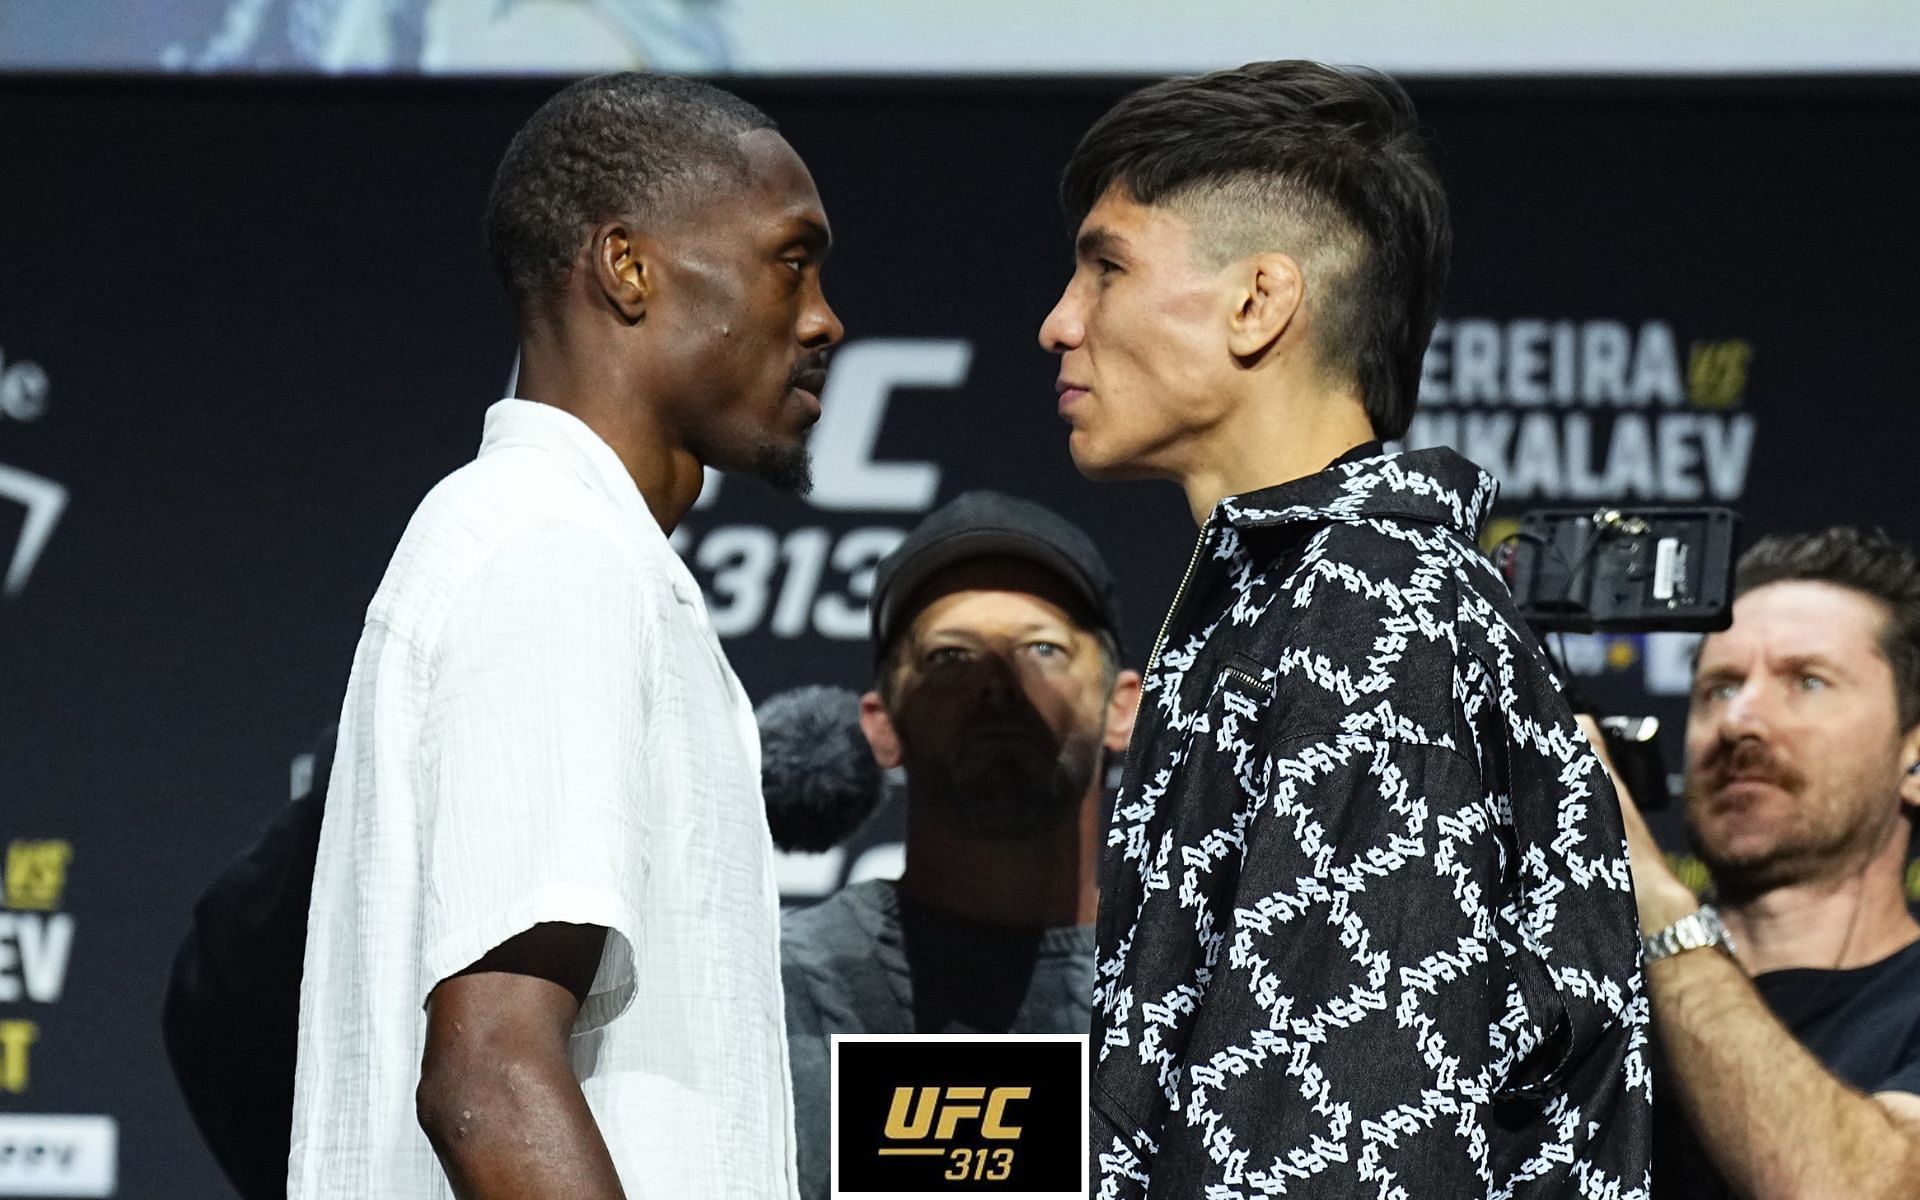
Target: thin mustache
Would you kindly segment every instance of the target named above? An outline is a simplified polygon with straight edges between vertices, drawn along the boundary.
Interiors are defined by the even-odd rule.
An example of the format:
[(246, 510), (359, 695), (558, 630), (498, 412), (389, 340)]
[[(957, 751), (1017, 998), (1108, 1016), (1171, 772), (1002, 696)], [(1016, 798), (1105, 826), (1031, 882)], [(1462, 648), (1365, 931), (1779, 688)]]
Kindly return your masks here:
[(812, 385), (808, 390), (817, 391), (820, 386), (824, 384), (827, 372), (827, 358), (820, 354), (802, 362), (790, 375), (790, 386), (806, 387), (807, 383)]

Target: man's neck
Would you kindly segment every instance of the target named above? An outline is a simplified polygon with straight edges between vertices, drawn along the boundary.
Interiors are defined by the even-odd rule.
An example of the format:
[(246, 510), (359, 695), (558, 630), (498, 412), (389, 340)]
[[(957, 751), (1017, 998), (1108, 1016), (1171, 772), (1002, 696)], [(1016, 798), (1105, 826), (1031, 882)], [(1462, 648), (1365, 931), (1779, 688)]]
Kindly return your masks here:
[(1050, 928), (1092, 924), (1099, 901), (1094, 877), (1098, 859), (1097, 803), (1082, 804), (1078, 819), (1064, 822), (1049, 836), (1025, 841), (987, 840), (967, 837), (928, 821), (909, 821), (905, 868), (897, 886), (908, 899), (951, 916), (982, 924), (1015, 928)]
[(1898, 863), (1891, 869), (1876, 860), (1866, 869), (1837, 880), (1793, 884), (1777, 888), (1736, 904), (1723, 905), (1720, 912), (1735, 942), (1742, 963), (1751, 974), (1790, 968), (1846, 969), (1875, 963), (1920, 938), (1920, 928), (1906, 904)]
[(1359, 398), (1349, 391), (1326, 391), (1250, 397), (1235, 410), (1233, 417), (1213, 427), (1194, 450), (1187, 468), (1178, 474), (1196, 525), (1203, 525), (1220, 499), (1282, 484), (1320, 472), (1352, 448), (1376, 439), (1372, 425)]
[(565, 335), (549, 326), (523, 332), (520, 370), (516, 390), (519, 397), (565, 410), (580, 419), (616, 453), (661, 529), (670, 534), (697, 498), (704, 478), (702, 464), (663, 429), (636, 382), (625, 377), (617, 357), (570, 344)]

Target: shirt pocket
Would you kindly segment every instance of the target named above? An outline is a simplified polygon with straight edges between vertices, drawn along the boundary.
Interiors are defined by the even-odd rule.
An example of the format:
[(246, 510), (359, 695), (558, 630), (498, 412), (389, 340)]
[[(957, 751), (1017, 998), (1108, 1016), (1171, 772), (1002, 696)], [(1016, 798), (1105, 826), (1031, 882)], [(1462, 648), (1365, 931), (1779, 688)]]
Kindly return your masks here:
[(1202, 737), (1190, 749), (1190, 770), (1197, 772), (1207, 791), (1216, 794), (1229, 777), (1240, 785), (1240, 789), (1247, 797), (1264, 794), (1265, 782), (1255, 776), (1262, 770), (1258, 726), (1276, 699), (1277, 691), (1273, 670), (1243, 652), (1232, 652), (1214, 669), (1211, 690), (1204, 711)]
[(1505, 974), (1518, 991), (1537, 1040), (1527, 1053), (1519, 1058), (1496, 1094), (1501, 1099), (1538, 1099), (1557, 1089), (1578, 1057), (1573, 1041), (1572, 1025), (1562, 996), (1545, 963), (1535, 954), (1523, 946), (1506, 959)]
[(1245, 653), (1236, 651), (1229, 654), (1216, 673), (1214, 692), (1216, 697), (1228, 694), (1240, 696), (1257, 706), (1263, 706), (1272, 699), (1275, 691), (1274, 672), (1258, 659)]

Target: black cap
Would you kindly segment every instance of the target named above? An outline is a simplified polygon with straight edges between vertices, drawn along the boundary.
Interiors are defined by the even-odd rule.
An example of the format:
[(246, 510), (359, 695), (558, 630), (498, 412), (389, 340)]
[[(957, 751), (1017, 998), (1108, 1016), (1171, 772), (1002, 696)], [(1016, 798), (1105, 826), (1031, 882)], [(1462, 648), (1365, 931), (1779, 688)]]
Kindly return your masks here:
[(1114, 578), (1092, 540), (1075, 525), (1041, 505), (990, 491), (968, 491), (927, 516), (876, 569), (870, 612), (875, 656), (878, 660), (912, 614), (909, 607), (917, 591), (936, 573), (958, 562), (988, 556), (1007, 556), (1034, 562), (1063, 579), (1086, 604), (1088, 616), (1118, 641), (1120, 618)]

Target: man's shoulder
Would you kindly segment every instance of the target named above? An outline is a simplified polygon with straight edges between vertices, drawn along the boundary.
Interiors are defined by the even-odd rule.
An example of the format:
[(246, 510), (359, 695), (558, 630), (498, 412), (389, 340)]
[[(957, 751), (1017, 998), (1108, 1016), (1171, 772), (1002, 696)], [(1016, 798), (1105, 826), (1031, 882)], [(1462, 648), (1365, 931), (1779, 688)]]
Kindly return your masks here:
[(1503, 675), (1530, 696), (1555, 689), (1536, 641), (1514, 612), (1510, 597), (1489, 562), (1457, 534), (1432, 524), (1388, 517), (1333, 522), (1292, 531), (1292, 545), (1250, 540), (1247, 550), (1271, 594), (1259, 595), (1250, 583), (1229, 620), (1228, 649), (1295, 683), (1287, 688), (1286, 719), (1270, 726), (1269, 736), (1291, 737), (1303, 729), (1344, 728), (1357, 709), (1371, 711), (1390, 698), (1392, 709), (1420, 729), (1459, 730), (1463, 689), (1476, 689)]
[(553, 525), (616, 535), (621, 511), (569, 469), (564, 460), (536, 445), (497, 448), (454, 470), (432, 488), (417, 508), (407, 532), (438, 536), (448, 533), (467, 534), (481, 550), (523, 534), (531, 527)]
[[(1453, 625), (1463, 600), (1481, 594), (1469, 557), (1475, 552), (1443, 528), (1389, 518), (1372, 518), (1270, 530), (1251, 530), (1242, 534), (1242, 545), (1253, 570), (1244, 575), (1249, 623), (1258, 642), (1263, 634), (1281, 638), (1290, 644), (1339, 643), (1358, 639), (1370, 645), (1387, 623), (1422, 622), (1436, 630)], [(1254, 593), (1271, 589), (1272, 604)]]
[(1452, 640), (1454, 651), (1485, 652), (1485, 643), (1532, 644), (1533, 638), (1519, 618), (1510, 593), (1491, 561), (1457, 533), (1439, 526), (1389, 516), (1329, 523), (1300, 545), (1286, 575), (1296, 599), (1327, 599), (1333, 602), (1295, 604), (1302, 627), (1373, 633), (1383, 622), (1446, 623), (1460, 635)]
[(484, 584), (490, 572), (509, 571), (524, 577), (546, 563), (548, 573), (581, 587), (588, 583), (631, 591), (666, 585), (665, 568), (649, 550), (651, 540), (623, 525), (623, 514), (552, 458), (534, 448), (514, 448), (488, 454), (452, 472), (427, 493), (409, 521), (369, 609), (369, 618), (415, 636), (438, 625), (438, 616), (464, 593)]

